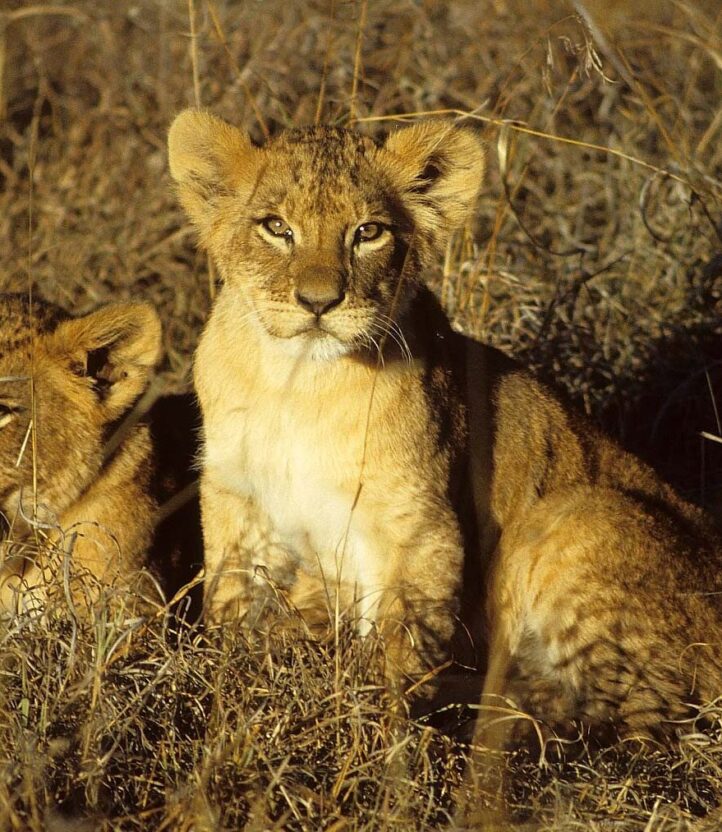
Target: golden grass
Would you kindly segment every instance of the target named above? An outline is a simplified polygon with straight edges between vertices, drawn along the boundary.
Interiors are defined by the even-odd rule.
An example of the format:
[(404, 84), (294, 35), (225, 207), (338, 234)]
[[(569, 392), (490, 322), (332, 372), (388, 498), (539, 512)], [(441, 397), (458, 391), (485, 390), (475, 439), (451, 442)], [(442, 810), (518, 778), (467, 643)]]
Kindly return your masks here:
[[(79, 312), (110, 299), (141, 296), (155, 302), (165, 322), (165, 377), (173, 387), (185, 385), (191, 358), (216, 282), (176, 206), (166, 171), (165, 132), (174, 113), (197, 101), (263, 137), (283, 126), (322, 120), (375, 131), (427, 112), (475, 120), (488, 139), (490, 171), (474, 225), (457, 238), (431, 280), (458, 325), (517, 355), (557, 381), (590, 415), (663, 470), (685, 493), (714, 503), (722, 466), (720, 445), (698, 435), (720, 436), (714, 397), (720, 390), (722, 239), (722, 13), (714, 0), (636, 4), (631, 15), (623, 2), (523, 0), (246, 2), (137, 0), (32, 4), (6, 0), (0, 18), (0, 290), (32, 291)], [(372, 638), (360, 643), (344, 630), (327, 644), (307, 640), (290, 626), (267, 638), (228, 632), (223, 643), (189, 629), (170, 634), (171, 619), (161, 613), (149, 625), (100, 609), (87, 622), (59, 603), (40, 619), (16, 619), (0, 633), (0, 826), (4, 829), (428, 829), (447, 823), (463, 765), (463, 749), (457, 740), (397, 713), (380, 684), (383, 648)], [(718, 830), (722, 753), (718, 713), (706, 732), (691, 731), (678, 751), (626, 747), (541, 769), (535, 756), (519, 752), (513, 760), (521, 819), (541, 818), (548, 830)], [(462, 735), (470, 712), (454, 707), (438, 717), (450, 734)]]

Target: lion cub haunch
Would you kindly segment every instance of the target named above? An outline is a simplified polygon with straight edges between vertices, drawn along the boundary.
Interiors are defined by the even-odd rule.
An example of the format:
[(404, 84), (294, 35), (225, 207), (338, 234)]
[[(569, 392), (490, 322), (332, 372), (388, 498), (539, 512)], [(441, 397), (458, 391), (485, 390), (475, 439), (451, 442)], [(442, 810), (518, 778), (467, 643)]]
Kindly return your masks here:
[(44, 605), (49, 592), (61, 591), (65, 556), (71, 559), (73, 572), (88, 572), (101, 583), (127, 583), (142, 566), (152, 532), (155, 503), (149, 491), (152, 448), (147, 426), (135, 426), (107, 460), (103, 452), (110, 431), (144, 389), (160, 354), (160, 322), (153, 308), (143, 303), (118, 303), (74, 319), (57, 307), (35, 299), (31, 306), (26, 296), (0, 294), (0, 509), (4, 523), (0, 580), (0, 608), (7, 613)]
[[(484, 609), (489, 658), (484, 702), (505, 696), (554, 725), (578, 718), (600, 728), (612, 724), (629, 733), (665, 731), (690, 703), (722, 694), (720, 658), (722, 566), (718, 544), (706, 519), (645, 466), (564, 406), (552, 392), (500, 353), (455, 333), (419, 274), (443, 250), (450, 231), (467, 217), (483, 178), (483, 152), (474, 133), (439, 121), (399, 129), (383, 143), (340, 129), (326, 127), (287, 131), (258, 148), (240, 131), (204, 112), (189, 110), (178, 116), (169, 135), (170, 166), (181, 200), (225, 281), (197, 350), (195, 382), (203, 413), (204, 448), (201, 492), (206, 570), (205, 603), (209, 619), (255, 618), (262, 606), (264, 577), (287, 590), (302, 610), (339, 599), (368, 626), (374, 622), (387, 633), (392, 663), (409, 676), (424, 672), (444, 658), (457, 615), (471, 608)], [(503, 746), (505, 736), (481, 718), (478, 741)]]

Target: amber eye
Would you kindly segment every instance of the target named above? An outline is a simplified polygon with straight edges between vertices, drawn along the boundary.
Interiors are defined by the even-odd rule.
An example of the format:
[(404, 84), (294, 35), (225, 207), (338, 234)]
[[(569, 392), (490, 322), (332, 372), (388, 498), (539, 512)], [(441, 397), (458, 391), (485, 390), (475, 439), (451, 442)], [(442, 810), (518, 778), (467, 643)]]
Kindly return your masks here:
[(293, 240), (293, 232), (290, 226), (282, 219), (276, 216), (269, 216), (262, 220), (261, 224), (267, 232), (276, 237), (284, 238), (288, 241)]
[(369, 242), (377, 239), (383, 234), (385, 227), (383, 224), (375, 222), (361, 224), (356, 230), (354, 238), (354, 244)]

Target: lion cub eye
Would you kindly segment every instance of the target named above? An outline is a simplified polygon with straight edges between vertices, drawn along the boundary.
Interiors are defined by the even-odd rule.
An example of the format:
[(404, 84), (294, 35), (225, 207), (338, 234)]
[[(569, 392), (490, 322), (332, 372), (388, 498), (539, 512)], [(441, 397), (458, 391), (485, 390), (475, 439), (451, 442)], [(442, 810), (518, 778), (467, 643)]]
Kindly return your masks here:
[(0, 404), (0, 429), (4, 427), (14, 420), (17, 415), (26, 408), (19, 405)]
[(369, 222), (361, 225), (357, 228), (354, 237), (354, 244), (357, 245), (361, 243), (370, 242), (379, 239), (386, 229), (382, 223), (374, 222)]
[(293, 232), (290, 226), (282, 218), (275, 216), (270, 216), (260, 221), (262, 226), (269, 234), (275, 237), (282, 238), (289, 242), (293, 240)]

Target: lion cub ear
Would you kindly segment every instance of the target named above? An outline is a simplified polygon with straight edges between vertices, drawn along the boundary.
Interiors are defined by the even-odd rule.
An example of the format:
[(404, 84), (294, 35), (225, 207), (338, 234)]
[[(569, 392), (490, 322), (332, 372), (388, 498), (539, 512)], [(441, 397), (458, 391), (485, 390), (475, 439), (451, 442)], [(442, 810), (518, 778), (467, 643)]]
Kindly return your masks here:
[(144, 303), (124, 303), (111, 305), (79, 318), (68, 319), (60, 323), (48, 338), (47, 351), (51, 357), (69, 365), (74, 373), (88, 377), (105, 411), (105, 416), (109, 421), (119, 417), (146, 388), (151, 372), (158, 362), (161, 352), (161, 326), (159, 318), (153, 307)]
[(485, 166), (483, 144), (478, 134), (470, 128), (456, 126), (444, 121), (426, 121), (390, 133), (383, 149), (393, 155), (392, 161), (387, 165), (404, 201), (420, 231), (430, 234), (437, 246), (443, 246), (447, 235), (466, 220), (473, 206), (483, 181)]
[(168, 138), (169, 163), (171, 175), (177, 184), (180, 201), (191, 219), (205, 236), (212, 219), (213, 211), (221, 197), (234, 195), (246, 185), (251, 189), (255, 181), (260, 153), (246, 134), (219, 118), (205, 111), (189, 108), (178, 114), (170, 128)]

